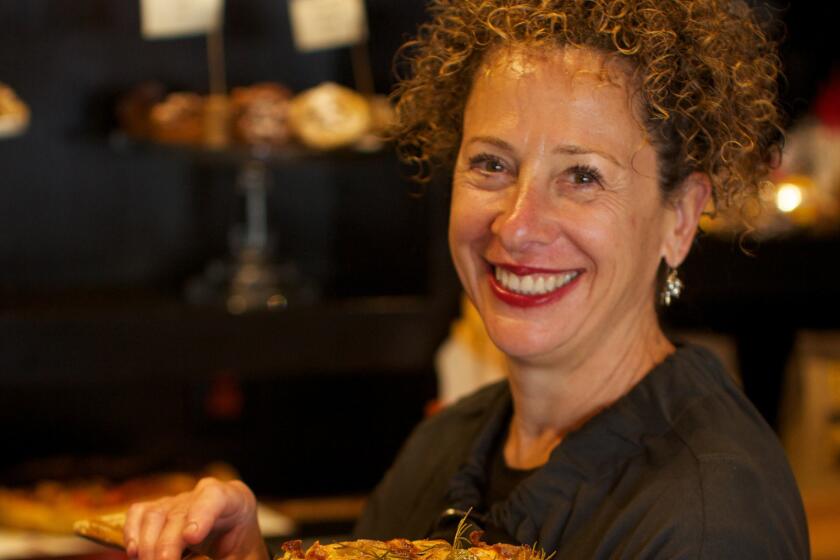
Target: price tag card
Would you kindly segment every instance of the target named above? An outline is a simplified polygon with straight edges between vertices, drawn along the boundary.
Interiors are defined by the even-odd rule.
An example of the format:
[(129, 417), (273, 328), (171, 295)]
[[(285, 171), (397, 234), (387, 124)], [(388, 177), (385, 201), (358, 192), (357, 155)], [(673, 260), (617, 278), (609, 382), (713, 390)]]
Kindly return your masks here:
[(171, 38), (208, 33), (220, 27), (224, 5), (224, 0), (141, 0), (141, 29), (143, 37), (147, 39), (156, 39)]
[(364, 41), (367, 37), (367, 27), (364, 0), (289, 0), (289, 8), (295, 45), (298, 50), (305, 52), (353, 45)]

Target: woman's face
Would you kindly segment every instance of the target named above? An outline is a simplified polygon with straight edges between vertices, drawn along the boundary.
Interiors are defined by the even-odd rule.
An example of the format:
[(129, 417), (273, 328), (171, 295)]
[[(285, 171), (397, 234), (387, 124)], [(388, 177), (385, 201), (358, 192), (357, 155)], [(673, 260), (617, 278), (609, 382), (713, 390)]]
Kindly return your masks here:
[(521, 50), (499, 50), (478, 70), (465, 111), (462, 140), (454, 176), (449, 242), (460, 279), (481, 314), (491, 337), (504, 352), (515, 358), (540, 361), (566, 359), (630, 337), (644, 328), (643, 321), (655, 321), (654, 298), (655, 275), (674, 225), (674, 210), (662, 201), (657, 182), (657, 161), (628, 95), (626, 75), (597, 51), (568, 48), (538, 53)]

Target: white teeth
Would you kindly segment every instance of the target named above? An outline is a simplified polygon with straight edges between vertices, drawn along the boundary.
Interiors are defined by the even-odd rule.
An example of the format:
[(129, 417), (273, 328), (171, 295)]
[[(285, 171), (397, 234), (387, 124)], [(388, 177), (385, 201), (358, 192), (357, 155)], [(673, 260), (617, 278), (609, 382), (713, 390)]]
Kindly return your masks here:
[(520, 291), (528, 293), (535, 293), (536, 291), (534, 288), (534, 280), (532, 276), (525, 276), (522, 280), (520, 284)]
[(495, 267), (495, 276), (498, 283), (508, 290), (517, 293), (525, 295), (542, 295), (553, 291), (562, 287), (578, 276), (577, 271), (551, 275), (545, 274), (536, 274), (520, 276), (499, 267)]

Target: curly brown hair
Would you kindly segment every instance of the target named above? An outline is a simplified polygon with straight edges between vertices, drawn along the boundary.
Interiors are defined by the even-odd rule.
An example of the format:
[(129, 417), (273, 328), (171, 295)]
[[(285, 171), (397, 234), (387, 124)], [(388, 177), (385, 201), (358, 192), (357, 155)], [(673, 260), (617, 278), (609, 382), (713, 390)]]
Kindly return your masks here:
[(690, 173), (701, 170), (711, 177), (716, 208), (735, 206), (757, 193), (770, 168), (777, 163), (783, 138), (776, 91), (780, 65), (775, 42), (768, 36), (754, 11), (742, 0), (432, 0), (429, 6), (431, 21), (421, 26), (416, 37), (401, 47), (396, 59), (396, 71), (401, 80), (394, 91), (399, 119), (395, 134), (402, 159), (418, 166), (418, 177), (428, 178), (431, 168), (452, 163), (460, 143), (464, 110), (475, 72), (491, 50), (501, 45), (576, 46), (594, 48), (630, 60), (644, 115), (644, 125), (658, 154), (660, 187), (668, 194)]

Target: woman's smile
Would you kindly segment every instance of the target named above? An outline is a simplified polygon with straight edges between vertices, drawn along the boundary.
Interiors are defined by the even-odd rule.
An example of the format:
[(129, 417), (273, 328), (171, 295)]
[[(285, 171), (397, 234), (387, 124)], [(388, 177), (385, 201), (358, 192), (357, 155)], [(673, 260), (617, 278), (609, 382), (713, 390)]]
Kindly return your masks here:
[(510, 305), (521, 307), (530, 307), (549, 304), (558, 300), (567, 293), (576, 285), (576, 281), (583, 271), (577, 270), (553, 271), (520, 266), (500, 265), (494, 265), (488, 274), (488, 280), (493, 294), (502, 301)]

